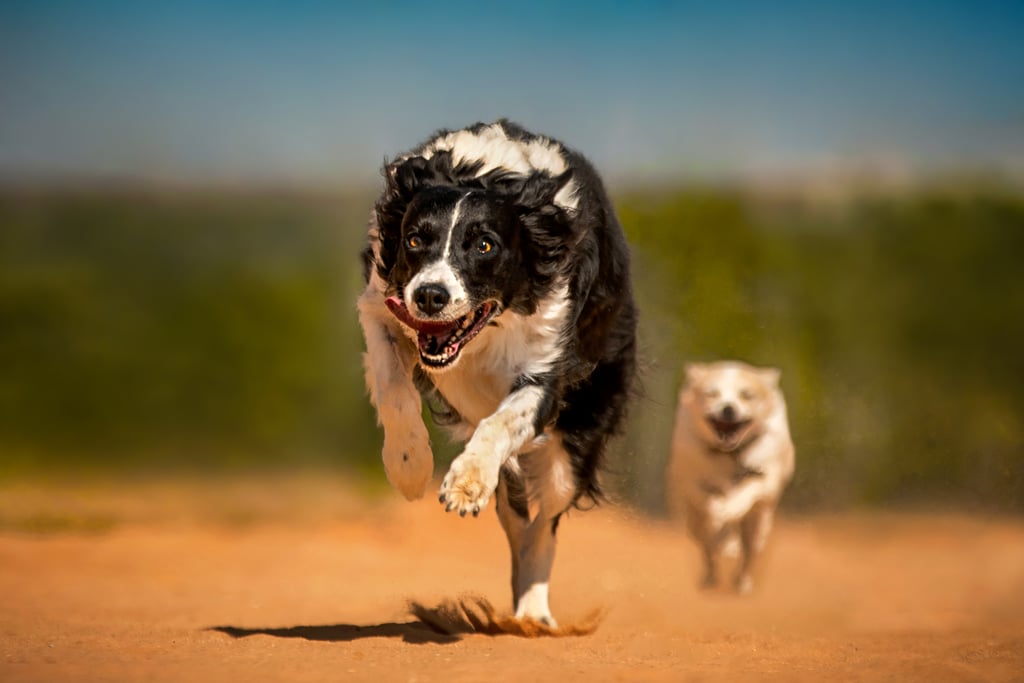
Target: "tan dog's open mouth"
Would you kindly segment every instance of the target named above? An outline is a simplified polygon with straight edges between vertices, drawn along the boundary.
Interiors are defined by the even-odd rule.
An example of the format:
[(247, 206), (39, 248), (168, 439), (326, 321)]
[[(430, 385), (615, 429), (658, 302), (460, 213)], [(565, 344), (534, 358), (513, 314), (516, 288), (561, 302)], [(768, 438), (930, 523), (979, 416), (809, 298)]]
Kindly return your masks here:
[(732, 420), (724, 419), (719, 416), (713, 415), (706, 418), (723, 447), (729, 448), (734, 447), (741, 442), (749, 430), (753, 420), (748, 419)]

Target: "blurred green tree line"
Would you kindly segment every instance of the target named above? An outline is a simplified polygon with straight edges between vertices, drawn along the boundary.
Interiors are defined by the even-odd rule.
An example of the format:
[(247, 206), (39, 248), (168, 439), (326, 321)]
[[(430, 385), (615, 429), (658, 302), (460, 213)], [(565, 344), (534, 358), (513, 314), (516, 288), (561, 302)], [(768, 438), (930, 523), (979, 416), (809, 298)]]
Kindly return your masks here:
[[(732, 189), (692, 187), (673, 192), (619, 194), (617, 208), (633, 246), (644, 370), (626, 435), (611, 450), (609, 484), (615, 494), (650, 510), (660, 509), (660, 486), (684, 362), (734, 357), (781, 368), (798, 455), (797, 477), (785, 502), (794, 507), (931, 503), (1021, 510), (1024, 505), (1024, 283), (1018, 262), (1024, 250), (1024, 196), (991, 188), (966, 191), (922, 190), (906, 195), (858, 195), (838, 203), (764, 196)], [(361, 340), (353, 304), (362, 284), (359, 259), (372, 194), (10, 190), (0, 193), (0, 474), (258, 466), (338, 465), (382, 479), (378, 464), (380, 439), (361, 379)]]
[(322, 462), (353, 457), (358, 465), (375, 446), (374, 419), (362, 395), (361, 339), (355, 324), (355, 296), (360, 280), (358, 251), (371, 197), (271, 194), (69, 192), (11, 194), (0, 200), (0, 450), (11, 469), (211, 467)]

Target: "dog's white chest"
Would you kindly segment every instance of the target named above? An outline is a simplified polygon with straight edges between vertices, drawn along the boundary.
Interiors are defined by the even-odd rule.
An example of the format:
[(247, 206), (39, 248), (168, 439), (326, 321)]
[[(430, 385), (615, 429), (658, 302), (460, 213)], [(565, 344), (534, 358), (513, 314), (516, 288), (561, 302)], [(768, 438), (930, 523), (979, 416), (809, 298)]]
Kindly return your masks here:
[(514, 377), (510, 375), (502, 375), (491, 372), (481, 372), (472, 367), (477, 365), (474, 358), (464, 358), (457, 367), (442, 375), (433, 377), (435, 386), (448, 403), (463, 417), (464, 421), (476, 426), (481, 420), (494, 413), (501, 402), (509, 393)]
[(506, 313), (496, 325), (485, 329), (465, 352), (456, 366), (445, 372), (431, 375), (435, 386), (449, 404), (470, 424), (474, 426), (493, 413), (509, 394), (516, 379), (524, 375), (535, 375), (550, 369), (557, 354), (557, 336), (549, 326), (536, 324), (538, 320)]

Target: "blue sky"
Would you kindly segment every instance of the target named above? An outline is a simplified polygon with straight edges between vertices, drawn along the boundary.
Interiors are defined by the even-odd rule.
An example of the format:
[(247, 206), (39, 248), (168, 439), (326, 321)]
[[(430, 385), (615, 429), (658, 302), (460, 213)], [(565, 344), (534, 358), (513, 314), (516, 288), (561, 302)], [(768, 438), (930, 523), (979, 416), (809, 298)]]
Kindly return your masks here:
[(505, 116), (580, 148), (610, 177), (625, 180), (661, 176), (712, 177), (810, 170), (844, 164), (883, 163), (924, 171), (949, 168), (1024, 170), (1024, 3), (1020, 2), (662, 2), (375, 2), (357, 6), (342, 2), (61, 2), (0, 0), (0, 175), (10, 178), (135, 178), (192, 182), (277, 181), (323, 183), (375, 183), (381, 160), (417, 143), (434, 130)]

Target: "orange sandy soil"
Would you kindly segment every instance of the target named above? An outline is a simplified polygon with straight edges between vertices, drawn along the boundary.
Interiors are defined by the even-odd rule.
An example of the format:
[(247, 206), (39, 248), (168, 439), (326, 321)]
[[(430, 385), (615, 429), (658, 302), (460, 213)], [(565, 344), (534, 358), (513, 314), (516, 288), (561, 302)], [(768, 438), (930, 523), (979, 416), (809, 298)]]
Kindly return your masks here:
[(696, 549), (678, 527), (612, 506), (572, 515), (562, 523), (552, 588), (552, 608), (565, 629), (590, 635), (530, 638), (506, 634), (510, 606), (507, 547), (492, 509), (478, 520), (447, 516), (432, 498), (409, 504), (392, 496), (358, 494), (337, 475), (269, 480), (146, 483), (129, 486), (8, 484), (0, 488), (0, 680), (5, 681), (606, 681), (1024, 681), (1024, 524), (1021, 520), (944, 515), (859, 514), (780, 518), (752, 597), (697, 590), (699, 563)]

